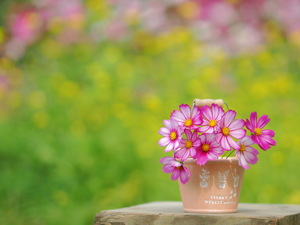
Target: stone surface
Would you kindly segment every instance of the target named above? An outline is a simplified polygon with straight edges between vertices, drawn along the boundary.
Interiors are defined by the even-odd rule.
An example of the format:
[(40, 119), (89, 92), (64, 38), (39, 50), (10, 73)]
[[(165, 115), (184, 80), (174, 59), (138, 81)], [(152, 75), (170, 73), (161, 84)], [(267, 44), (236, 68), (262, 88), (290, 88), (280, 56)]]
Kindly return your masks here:
[(143, 224), (158, 225), (168, 224), (189, 225), (197, 224), (206, 225), (231, 225), (240, 224), (244, 225), (253, 224), (264, 225), (262, 224), (281, 225), (300, 225), (300, 205), (267, 204), (254, 204), (240, 203), (238, 206), (238, 211), (235, 213), (218, 214), (190, 213), (183, 212), (183, 207), (181, 202), (151, 202), (153, 203), (148, 203), (125, 208), (102, 211), (95, 216), (94, 225), (139, 225)]

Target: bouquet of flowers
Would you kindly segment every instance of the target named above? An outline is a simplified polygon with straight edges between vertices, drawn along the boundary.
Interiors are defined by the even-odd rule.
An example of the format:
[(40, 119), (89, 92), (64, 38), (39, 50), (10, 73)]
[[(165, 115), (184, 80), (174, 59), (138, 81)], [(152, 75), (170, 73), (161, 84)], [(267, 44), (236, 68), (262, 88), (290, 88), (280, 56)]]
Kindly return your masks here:
[[(229, 110), (225, 113), (221, 106), (213, 103), (210, 108), (207, 104), (200, 108), (194, 105), (191, 111), (190, 105), (184, 104), (180, 105), (179, 110), (174, 110), (171, 114), (170, 120), (163, 120), (164, 127), (160, 128), (159, 134), (163, 136), (158, 143), (161, 147), (166, 147), (165, 152), (173, 151), (173, 157), (164, 157), (159, 162), (166, 165), (163, 166), (163, 172), (168, 173), (172, 173), (171, 178), (173, 181), (179, 179), (184, 185), (188, 182), (190, 174), (189, 170), (184, 165), (184, 161), (190, 157), (197, 160), (197, 164), (201, 166), (207, 163), (208, 160), (212, 161), (219, 158), (228, 157), (234, 153), (238, 157), (239, 165), (247, 169), (251, 168), (248, 164), (256, 164), (258, 160), (257, 156), (260, 152), (252, 146), (256, 144), (264, 151), (268, 150), (271, 146), (275, 146), (277, 142), (272, 139), (275, 135), (275, 131), (263, 128), (268, 124), (270, 120), (267, 115), (263, 115), (257, 121), (257, 112), (250, 113), (250, 120), (235, 119), (237, 113), (233, 110)], [(250, 135), (247, 135), (247, 130), (250, 131)]]

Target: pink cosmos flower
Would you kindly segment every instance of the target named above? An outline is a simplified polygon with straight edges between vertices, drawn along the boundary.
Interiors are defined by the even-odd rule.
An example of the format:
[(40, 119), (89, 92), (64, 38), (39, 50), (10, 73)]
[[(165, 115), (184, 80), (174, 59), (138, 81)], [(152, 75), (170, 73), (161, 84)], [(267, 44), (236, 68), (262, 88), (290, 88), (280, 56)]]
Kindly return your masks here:
[(258, 160), (257, 155), (259, 154), (258, 150), (250, 146), (255, 144), (255, 143), (251, 138), (251, 136), (245, 136), (243, 139), (239, 140), (237, 144), (240, 146), (240, 149), (236, 151), (236, 155), (238, 156), (239, 160), (239, 165), (245, 168), (245, 169), (249, 169), (250, 167), (248, 164), (248, 163), (253, 164), (253, 165), (257, 163)]
[(218, 158), (218, 156), (222, 155), (224, 152), (225, 151), (221, 148), (220, 144), (217, 143), (215, 139), (215, 134), (203, 134), (199, 136), (200, 143), (201, 142), (199, 147), (195, 149), (197, 150), (194, 159), (197, 159), (197, 164), (202, 165), (203, 165), (209, 160), (211, 161)]
[(271, 146), (269, 145), (275, 146), (277, 142), (272, 139), (275, 135), (275, 131), (267, 129), (263, 130), (262, 129), (268, 124), (270, 120), (267, 115), (262, 115), (257, 122), (257, 112), (252, 112), (250, 115), (250, 122), (247, 118), (246, 121), (246, 125), (247, 129), (251, 131), (251, 133), (254, 133), (251, 137), (254, 142), (259, 145), (259, 146), (262, 150), (266, 150), (270, 148)]
[(236, 116), (236, 112), (232, 110), (228, 110), (223, 117), (223, 118), (220, 123), (220, 127), (217, 134), (216, 135), (216, 141), (221, 144), (222, 148), (225, 150), (231, 151), (231, 147), (239, 151), (240, 147), (232, 138), (233, 137), (237, 139), (239, 139), (243, 138), (246, 134), (246, 130), (242, 129), (245, 125), (245, 121), (241, 119), (234, 120), (235, 116)]
[(197, 106), (195, 106), (193, 110), (193, 114), (191, 116), (191, 110), (190, 106), (186, 104), (183, 104), (179, 106), (180, 111), (176, 110), (174, 110), (171, 114), (171, 119), (172, 119), (178, 122), (179, 126), (183, 127), (183, 128), (192, 130), (200, 128), (199, 127), (203, 121), (201, 114), (200, 108)]
[(187, 137), (187, 139), (182, 139), (179, 146), (182, 149), (177, 150), (174, 155), (175, 158), (181, 158), (182, 161), (187, 160), (189, 156), (194, 157), (196, 154), (196, 147), (199, 147), (200, 145), (200, 139), (197, 138), (197, 131), (194, 131), (193, 134), (190, 130), (186, 129), (185, 128), (185, 133)]
[(165, 164), (162, 169), (164, 173), (172, 173), (171, 178), (174, 181), (178, 179), (180, 176), (180, 182), (184, 184), (188, 182), (190, 174), (189, 170), (180, 162), (179, 162), (175, 159), (172, 157), (165, 157), (161, 159), (160, 158), (160, 163)]
[(201, 108), (201, 112), (204, 117), (205, 117), (202, 124), (203, 127), (199, 128), (198, 130), (199, 132), (212, 133), (216, 132), (218, 130), (219, 124), (224, 114), (224, 110), (216, 104), (212, 104), (211, 109), (210, 107), (206, 105)]
[(168, 152), (174, 149), (174, 150), (178, 148), (181, 140), (182, 138), (183, 129), (179, 127), (177, 122), (171, 119), (172, 120), (164, 120), (163, 125), (166, 127), (159, 128), (161, 129), (157, 132), (161, 135), (164, 136), (164, 137), (160, 139), (158, 143), (161, 147), (166, 146), (165, 152)]

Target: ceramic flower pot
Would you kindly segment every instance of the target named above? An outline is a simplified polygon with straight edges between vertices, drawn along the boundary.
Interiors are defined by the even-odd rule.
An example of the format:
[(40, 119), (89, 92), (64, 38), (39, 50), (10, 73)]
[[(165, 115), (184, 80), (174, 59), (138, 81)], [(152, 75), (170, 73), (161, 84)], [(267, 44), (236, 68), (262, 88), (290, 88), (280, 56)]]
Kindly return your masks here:
[(205, 165), (201, 166), (197, 165), (196, 160), (192, 159), (187, 159), (183, 164), (190, 170), (190, 176), (189, 181), (185, 185), (179, 182), (179, 184), (184, 211), (189, 212), (221, 213), (236, 212), (239, 200), (241, 189), (244, 172), (244, 168), (238, 165), (238, 158), (229, 158), (227, 159), (217, 159), (213, 161), (208, 161)]

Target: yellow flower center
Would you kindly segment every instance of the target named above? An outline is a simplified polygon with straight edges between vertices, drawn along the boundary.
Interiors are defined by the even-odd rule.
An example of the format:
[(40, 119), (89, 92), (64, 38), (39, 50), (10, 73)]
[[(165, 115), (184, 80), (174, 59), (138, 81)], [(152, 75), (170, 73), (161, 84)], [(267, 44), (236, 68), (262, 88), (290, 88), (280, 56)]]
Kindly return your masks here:
[(185, 122), (185, 126), (190, 127), (192, 124), (192, 120), (191, 119), (187, 119)]
[(210, 150), (210, 146), (208, 144), (204, 144), (203, 146), (202, 144), (202, 151), (207, 152)]
[(229, 128), (225, 127), (223, 127), (222, 130), (223, 135), (227, 136), (227, 134), (228, 136), (230, 132)]
[(174, 167), (178, 170), (181, 170), (182, 168), (182, 166), (178, 166), (180, 167)]
[(176, 132), (171, 132), (170, 136), (171, 140), (175, 140), (177, 137), (177, 136)]
[(215, 120), (213, 120), (213, 119), (209, 121), (209, 126), (213, 127), (217, 125), (215, 124), (217, 124)]
[(263, 133), (262, 132), (260, 128), (257, 128), (253, 131), (255, 131), (257, 136), (259, 136)]
[(241, 144), (240, 147), (240, 151), (242, 154), (245, 150), (245, 145)]
[(188, 140), (188, 142), (187, 140), (185, 144), (186, 148), (191, 148), (193, 145), (192, 141)]

